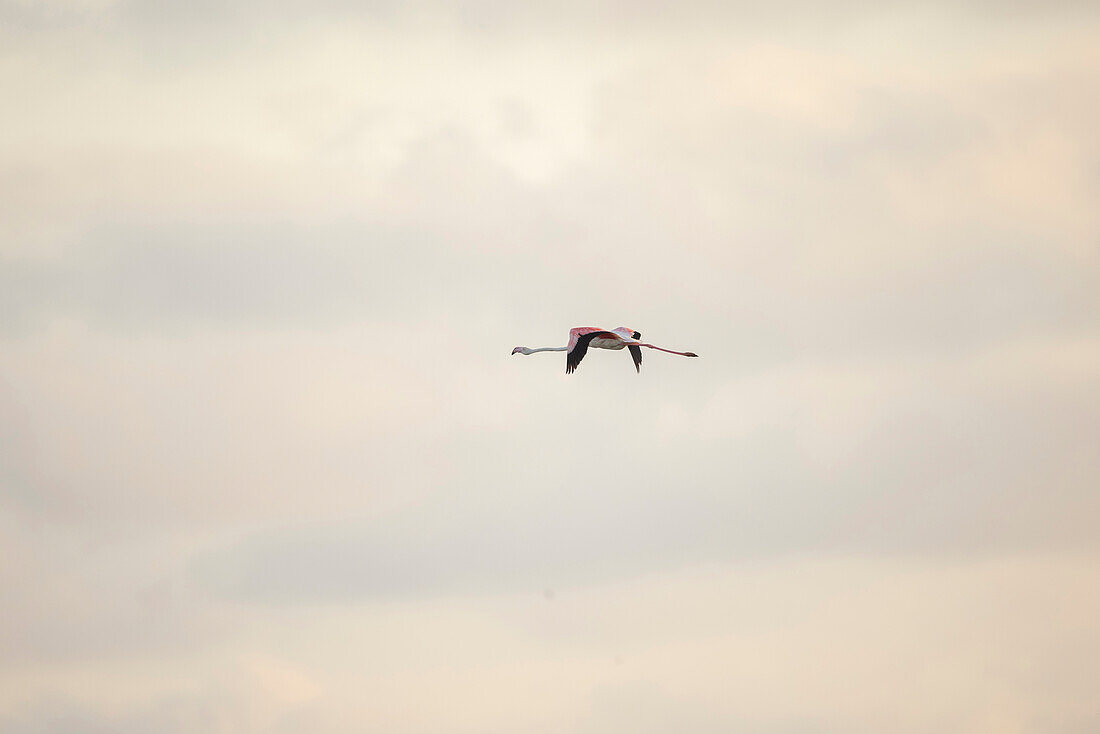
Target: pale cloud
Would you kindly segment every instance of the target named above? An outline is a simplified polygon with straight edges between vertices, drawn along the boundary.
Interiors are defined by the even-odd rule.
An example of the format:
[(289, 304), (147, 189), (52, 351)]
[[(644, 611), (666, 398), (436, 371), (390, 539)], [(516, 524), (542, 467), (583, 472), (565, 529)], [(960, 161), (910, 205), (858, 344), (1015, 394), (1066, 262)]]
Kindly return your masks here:
[[(607, 3), (172, 3), (59, 2), (0, 5), (0, 587), (0, 723), (4, 731), (730, 731), (1089, 731), (1097, 725), (1088, 685), (1095, 677), (1100, 342), (1096, 12), (1094, 3), (881, 4)], [(699, 361), (649, 354), (638, 376), (625, 354), (590, 354), (579, 374), (564, 376), (562, 355), (508, 356), (513, 345), (561, 345), (570, 325), (634, 326), (655, 343), (702, 353)]]
[(877, 731), (888, 724), (904, 731), (1083, 731), (1096, 722), (1088, 688), (1095, 672), (1097, 596), (1091, 579), (1096, 557), (1040, 554), (953, 562), (808, 556), (702, 567), (614, 584), (480, 597), (382, 604), (313, 607), (286, 612), (237, 610), (249, 624), (233, 637), (150, 661), (55, 666), (19, 682), (5, 673), (8, 699), (53, 685), (84, 692), (75, 700), (40, 698), (7, 714), (7, 729), (35, 731), (35, 721), (55, 722), (64, 716), (106, 729), (124, 731), (136, 720), (166, 731), (193, 725), (264, 731), (354, 731), (363, 727), (432, 732), (444, 721), (454, 731), (504, 730), (662, 731), (674, 723), (700, 733), (742, 727), (762, 731)]

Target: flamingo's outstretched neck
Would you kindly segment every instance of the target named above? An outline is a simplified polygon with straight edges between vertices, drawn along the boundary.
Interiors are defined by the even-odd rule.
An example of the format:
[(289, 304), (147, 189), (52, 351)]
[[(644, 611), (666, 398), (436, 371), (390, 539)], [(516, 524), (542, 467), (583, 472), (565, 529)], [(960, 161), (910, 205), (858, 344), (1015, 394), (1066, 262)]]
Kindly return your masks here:
[(513, 354), (519, 353), (527, 355), (539, 352), (553, 351), (555, 352), (568, 351), (568, 346), (563, 346), (561, 347), (546, 347), (538, 348), (518, 347), (513, 350)]
[(654, 345), (645, 343), (639, 343), (638, 346), (642, 346), (677, 355), (689, 357), (698, 357), (698, 355), (692, 352), (681, 352), (658, 347)]

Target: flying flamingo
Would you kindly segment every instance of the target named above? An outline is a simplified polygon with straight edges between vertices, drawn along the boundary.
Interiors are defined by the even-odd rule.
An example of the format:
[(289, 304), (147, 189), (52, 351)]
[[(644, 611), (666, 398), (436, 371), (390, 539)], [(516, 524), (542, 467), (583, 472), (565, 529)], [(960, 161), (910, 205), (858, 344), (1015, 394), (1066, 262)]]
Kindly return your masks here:
[(673, 354), (689, 357), (698, 357), (696, 353), (674, 351), (641, 342), (641, 333), (626, 327), (619, 327), (610, 331), (595, 327), (577, 327), (570, 330), (568, 345), (561, 347), (549, 347), (533, 348), (518, 346), (511, 351), (513, 355), (518, 353), (526, 355), (546, 351), (567, 352), (566, 374), (575, 372), (589, 347), (613, 350), (628, 348), (637, 371), (640, 372), (642, 357), (640, 347), (646, 347)]

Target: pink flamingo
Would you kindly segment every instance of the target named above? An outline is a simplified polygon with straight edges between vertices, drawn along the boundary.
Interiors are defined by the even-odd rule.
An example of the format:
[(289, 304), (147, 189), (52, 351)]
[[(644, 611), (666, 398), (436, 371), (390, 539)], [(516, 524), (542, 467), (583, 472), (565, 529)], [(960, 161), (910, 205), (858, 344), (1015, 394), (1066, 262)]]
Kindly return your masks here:
[(585, 355), (589, 347), (613, 350), (628, 348), (638, 373), (642, 359), (640, 347), (645, 347), (673, 354), (689, 357), (698, 357), (696, 353), (674, 351), (641, 342), (641, 333), (626, 327), (619, 327), (610, 331), (595, 327), (577, 327), (570, 330), (570, 336), (568, 344), (562, 347), (549, 347), (533, 348), (518, 346), (511, 351), (513, 355), (518, 353), (526, 355), (548, 351), (567, 351), (566, 374), (574, 372)]

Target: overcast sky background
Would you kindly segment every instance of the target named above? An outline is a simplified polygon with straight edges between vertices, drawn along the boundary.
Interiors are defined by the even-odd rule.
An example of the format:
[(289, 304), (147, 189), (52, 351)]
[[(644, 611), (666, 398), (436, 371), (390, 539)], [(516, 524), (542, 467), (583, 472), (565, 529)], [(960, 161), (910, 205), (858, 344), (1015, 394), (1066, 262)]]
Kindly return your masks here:
[[(1100, 726), (1100, 176), (1100, 6), (1090, 2), (799, 2), (229, 2), (5, 0), (0, 4), (0, 724), (2, 732), (451, 732), (549, 733), (1092, 732)], [(648, 351), (639, 376), (625, 353), (591, 353), (575, 375), (564, 375), (564, 354), (509, 357), (513, 345), (561, 346), (571, 326), (632, 326), (658, 345), (700, 352), (698, 361)]]

